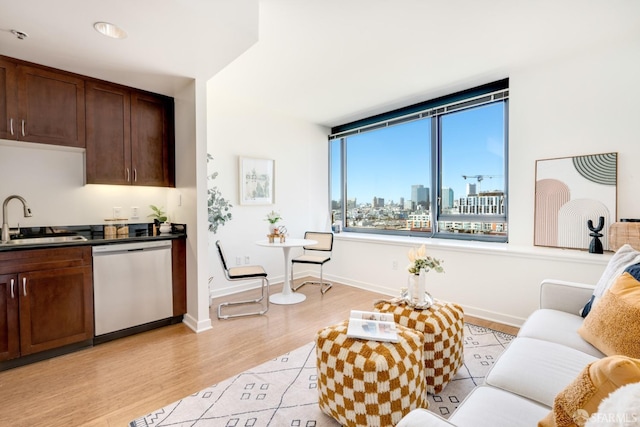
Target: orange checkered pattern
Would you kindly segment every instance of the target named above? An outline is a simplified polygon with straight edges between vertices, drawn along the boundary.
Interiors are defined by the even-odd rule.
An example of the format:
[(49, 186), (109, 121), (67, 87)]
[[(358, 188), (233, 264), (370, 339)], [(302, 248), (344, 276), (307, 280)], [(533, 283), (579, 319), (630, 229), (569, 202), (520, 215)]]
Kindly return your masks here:
[(346, 337), (348, 320), (336, 325), (327, 327), (319, 331), (316, 336), (319, 403), (321, 410), (332, 417), (344, 426), (378, 427), (395, 425), (410, 411), (417, 408), (427, 408), (424, 368), (422, 361), (424, 348), (423, 335), (415, 330), (398, 326), (400, 341), (396, 343), (373, 341)]
[(463, 364), (463, 338), (464, 316), (462, 308), (456, 304), (435, 300), (433, 305), (429, 309), (421, 310), (416, 310), (406, 305), (402, 305), (385, 302), (379, 302), (374, 305), (375, 310), (380, 312), (393, 313), (395, 322), (402, 325), (424, 333), (425, 342), (424, 353), (424, 360), (427, 383), (427, 393), (436, 394), (441, 392)]

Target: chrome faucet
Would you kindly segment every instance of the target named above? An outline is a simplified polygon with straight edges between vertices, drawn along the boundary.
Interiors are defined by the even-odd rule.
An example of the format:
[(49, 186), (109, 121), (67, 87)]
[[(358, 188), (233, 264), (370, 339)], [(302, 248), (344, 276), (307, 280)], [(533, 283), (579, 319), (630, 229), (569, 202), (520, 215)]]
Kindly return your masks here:
[(1, 242), (4, 243), (8, 242), (10, 240), (7, 210), (7, 206), (9, 201), (13, 199), (17, 199), (21, 201), (23, 205), (24, 217), (31, 217), (32, 215), (31, 210), (28, 206), (26, 201), (23, 197), (16, 195), (12, 195), (7, 197), (4, 201), (2, 210), (3, 214), (3, 218), (1, 236)]

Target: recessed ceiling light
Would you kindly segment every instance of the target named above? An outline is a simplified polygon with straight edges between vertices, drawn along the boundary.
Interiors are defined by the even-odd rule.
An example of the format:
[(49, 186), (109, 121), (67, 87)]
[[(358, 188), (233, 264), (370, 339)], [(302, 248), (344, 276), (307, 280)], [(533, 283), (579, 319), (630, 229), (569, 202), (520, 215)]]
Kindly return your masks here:
[(105, 22), (95, 22), (94, 25), (95, 30), (104, 35), (111, 38), (122, 39), (127, 37), (127, 33), (119, 27), (113, 24)]

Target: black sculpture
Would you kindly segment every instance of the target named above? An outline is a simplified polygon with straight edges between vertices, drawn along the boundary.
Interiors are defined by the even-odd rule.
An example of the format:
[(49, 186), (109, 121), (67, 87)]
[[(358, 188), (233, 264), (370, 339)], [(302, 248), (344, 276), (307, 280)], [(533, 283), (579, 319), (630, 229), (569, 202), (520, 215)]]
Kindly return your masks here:
[(600, 215), (598, 226), (594, 228), (592, 220), (588, 220), (587, 224), (590, 231), (591, 231), (590, 236), (594, 238), (591, 240), (589, 248), (589, 253), (603, 254), (603, 247), (601, 242), (599, 238), (603, 236), (600, 232), (604, 226), (604, 217)]

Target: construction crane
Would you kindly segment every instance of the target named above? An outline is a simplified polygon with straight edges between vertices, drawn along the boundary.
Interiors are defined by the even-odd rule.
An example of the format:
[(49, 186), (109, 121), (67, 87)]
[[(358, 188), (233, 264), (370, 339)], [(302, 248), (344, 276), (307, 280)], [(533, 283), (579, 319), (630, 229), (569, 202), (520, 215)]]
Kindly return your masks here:
[(489, 178), (489, 179), (501, 176), (499, 175), (462, 175), (463, 179), (467, 180), (468, 179), (473, 179), (477, 180), (478, 185), (477, 194), (480, 195), (480, 191), (481, 183), (485, 178)]

